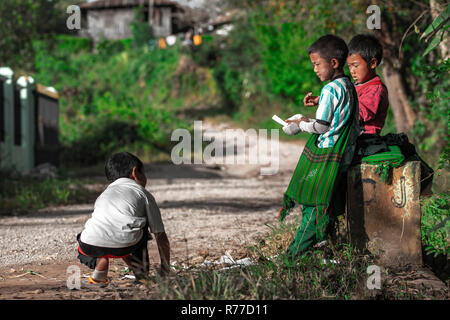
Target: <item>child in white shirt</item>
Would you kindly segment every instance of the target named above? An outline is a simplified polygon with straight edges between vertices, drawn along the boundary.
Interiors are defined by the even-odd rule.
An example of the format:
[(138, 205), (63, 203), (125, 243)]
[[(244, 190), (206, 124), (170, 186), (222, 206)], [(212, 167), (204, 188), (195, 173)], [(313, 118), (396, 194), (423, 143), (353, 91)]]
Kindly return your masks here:
[(149, 264), (147, 242), (151, 237), (149, 231), (155, 235), (156, 240), (161, 260), (161, 274), (166, 274), (170, 269), (170, 245), (164, 227), (159, 209), (153, 197), (145, 188), (147, 181), (143, 164), (138, 158), (126, 151), (112, 155), (105, 164), (105, 173), (107, 178), (111, 183), (96, 200), (92, 217), (87, 221), (83, 230), (77, 237), (79, 245), (78, 249), (80, 261), (95, 270), (89, 279), (89, 283), (109, 283), (107, 276), (109, 265), (109, 258), (122, 258), (134, 273), (137, 280), (144, 278), (149, 270)]

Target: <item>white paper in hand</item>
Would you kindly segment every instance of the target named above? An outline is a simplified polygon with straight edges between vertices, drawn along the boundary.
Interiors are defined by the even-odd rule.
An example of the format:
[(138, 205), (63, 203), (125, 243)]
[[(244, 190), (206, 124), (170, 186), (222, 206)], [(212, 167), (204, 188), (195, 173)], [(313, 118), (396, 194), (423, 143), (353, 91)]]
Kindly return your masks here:
[(288, 123), (287, 123), (276, 115), (273, 115), (272, 119), (278, 123), (283, 126), (283, 127), (288, 125)]

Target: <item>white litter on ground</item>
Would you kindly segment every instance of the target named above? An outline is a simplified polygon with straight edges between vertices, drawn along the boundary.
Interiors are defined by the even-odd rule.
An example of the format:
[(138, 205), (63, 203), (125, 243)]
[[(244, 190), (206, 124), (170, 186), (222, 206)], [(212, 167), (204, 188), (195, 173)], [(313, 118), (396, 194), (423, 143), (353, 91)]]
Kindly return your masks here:
[(223, 256), (217, 261), (213, 261), (213, 262), (206, 260), (200, 266), (219, 265), (224, 264), (229, 265), (219, 270), (226, 270), (238, 267), (245, 267), (254, 264), (254, 262), (249, 258), (245, 258), (237, 260), (234, 260), (229, 251), (226, 251), (224, 256)]
[(336, 260), (332, 260), (331, 258), (331, 260), (323, 259), (322, 262), (324, 264), (330, 263), (335, 264), (339, 264), (340, 262)]
[[(226, 270), (238, 267), (245, 267), (256, 263), (247, 257), (242, 259), (236, 260), (232, 257), (229, 251), (226, 251), (224, 255), (217, 261), (210, 261), (206, 259), (198, 266), (202, 268), (218, 265), (228, 265), (225, 267), (218, 270)], [(185, 269), (190, 268), (184, 264), (178, 265), (176, 260), (171, 265), (172, 269), (174, 270)]]

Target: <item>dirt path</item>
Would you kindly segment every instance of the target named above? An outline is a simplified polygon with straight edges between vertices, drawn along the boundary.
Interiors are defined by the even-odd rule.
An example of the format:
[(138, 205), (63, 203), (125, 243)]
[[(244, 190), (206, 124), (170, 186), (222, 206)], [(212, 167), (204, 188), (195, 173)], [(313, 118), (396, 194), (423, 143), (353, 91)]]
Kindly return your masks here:
[[(154, 196), (161, 210), (166, 229), (171, 243), (172, 260), (180, 264), (201, 263), (206, 256), (208, 260), (217, 260), (228, 251), (234, 258), (243, 258), (245, 254), (245, 247), (253, 244), (257, 236), (270, 230), (266, 224), (275, 224), (283, 193), (303, 147), (303, 143), (297, 143), (279, 143), (280, 160), (278, 174), (261, 176), (259, 165), (242, 164), (238, 165), (209, 165), (203, 164), (193, 165), (185, 164), (176, 166), (171, 164), (146, 165), (148, 181), (147, 188)], [(91, 271), (76, 260), (76, 234), (80, 232), (93, 209), (93, 203), (50, 208), (19, 217), (0, 218), (0, 299), (131, 299), (135, 297), (136, 287), (131, 279), (124, 279), (124, 263), (118, 260), (112, 260), (110, 274), (113, 283), (106, 288), (93, 288), (87, 284), (87, 277)], [(72, 265), (79, 267), (81, 272), (81, 290), (69, 290), (66, 282), (68, 278), (67, 268)], [(153, 273), (159, 264), (159, 258), (154, 241), (150, 241), (149, 247)], [(249, 150), (255, 146), (247, 145)], [(223, 126), (215, 130), (224, 130)]]

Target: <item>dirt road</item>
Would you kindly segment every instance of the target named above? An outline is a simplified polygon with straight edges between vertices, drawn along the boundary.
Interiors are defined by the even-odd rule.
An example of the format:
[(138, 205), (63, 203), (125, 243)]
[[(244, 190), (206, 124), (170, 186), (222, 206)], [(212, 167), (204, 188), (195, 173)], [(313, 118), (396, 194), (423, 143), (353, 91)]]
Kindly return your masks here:
[[(161, 210), (165, 227), (171, 243), (172, 262), (176, 261), (178, 265), (200, 263), (206, 258), (211, 261), (219, 259), (227, 250), (234, 258), (243, 258), (245, 254), (245, 247), (253, 244), (258, 235), (269, 232), (268, 224), (277, 224), (276, 216), (279, 209), (284, 191), (303, 147), (303, 142), (291, 143), (281, 142), (279, 148), (279, 171), (273, 175), (260, 175), (261, 164), (223, 164), (217, 165), (195, 164), (146, 164), (146, 170), (148, 179), (147, 188), (154, 196)], [(106, 289), (93, 288), (87, 284), (87, 276), (92, 272), (76, 260), (76, 234), (80, 232), (93, 210), (93, 202), (68, 206), (43, 209), (25, 216), (0, 218), (0, 299), (132, 299), (135, 295), (133, 280), (124, 279), (124, 262), (112, 259), (110, 273), (113, 282)], [(70, 274), (67, 268), (72, 265), (81, 268), (81, 290), (68, 290), (67, 281)], [(159, 264), (159, 257), (153, 240), (149, 244), (152, 272), (156, 272), (156, 268)], [(246, 148), (250, 150), (256, 146), (247, 144)], [(222, 132), (226, 127), (214, 128)], [(103, 188), (107, 185), (101, 184), (96, 187)], [(104, 181), (102, 176), (98, 181)]]

